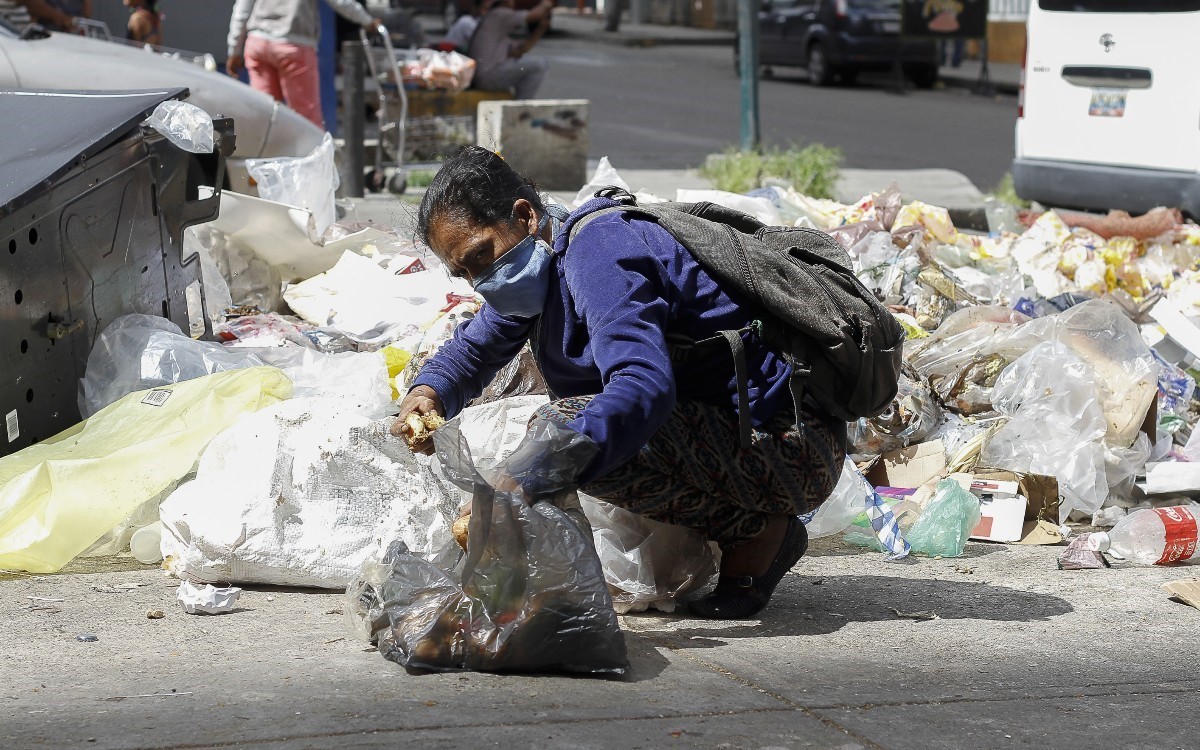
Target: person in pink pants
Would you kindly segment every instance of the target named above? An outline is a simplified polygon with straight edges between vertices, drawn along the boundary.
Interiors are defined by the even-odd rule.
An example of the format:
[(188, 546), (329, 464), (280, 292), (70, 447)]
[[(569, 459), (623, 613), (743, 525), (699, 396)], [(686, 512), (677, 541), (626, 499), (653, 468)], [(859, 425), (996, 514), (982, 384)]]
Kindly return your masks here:
[[(320, 27), (317, 0), (236, 0), (230, 22), (226, 68), (229, 75), (236, 77), (244, 67), (248, 72), (251, 86), (286, 104), (319, 127), (324, 127), (320, 95), (317, 48)], [(324, 0), (339, 14), (351, 21), (372, 29), (378, 28), (379, 20), (374, 18), (355, 0)]]

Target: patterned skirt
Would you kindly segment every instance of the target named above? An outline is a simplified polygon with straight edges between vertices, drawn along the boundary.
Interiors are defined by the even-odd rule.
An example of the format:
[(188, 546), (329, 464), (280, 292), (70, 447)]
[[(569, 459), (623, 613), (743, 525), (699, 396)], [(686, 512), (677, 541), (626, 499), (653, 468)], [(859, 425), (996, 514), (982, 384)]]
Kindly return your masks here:
[[(751, 448), (741, 449), (738, 418), (732, 408), (681, 400), (667, 421), (634, 458), (580, 488), (584, 493), (655, 520), (696, 529), (725, 547), (754, 537), (762, 532), (770, 514), (802, 514), (816, 507), (833, 491), (840, 474), (846, 447), (846, 424), (805, 410), (798, 428), (791, 409), (786, 409), (753, 433)], [(574, 420), (593, 397), (585, 396), (557, 400), (539, 408), (534, 415), (563, 424)]]

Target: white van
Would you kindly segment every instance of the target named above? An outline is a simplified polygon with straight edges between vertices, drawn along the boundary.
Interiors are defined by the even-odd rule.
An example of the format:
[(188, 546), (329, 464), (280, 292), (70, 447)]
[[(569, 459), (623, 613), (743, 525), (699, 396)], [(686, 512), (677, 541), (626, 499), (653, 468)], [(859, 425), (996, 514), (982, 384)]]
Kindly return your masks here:
[(1196, 86), (1200, 62), (1200, 0), (1030, 0), (1028, 38), (1013, 169), (1014, 186), (1021, 197), (1052, 205), (1099, 210), (1117, 208), (1139, 214), (1159, 205), (1179, 207), (1193, 217), (1200, 217), (1200, 86)]

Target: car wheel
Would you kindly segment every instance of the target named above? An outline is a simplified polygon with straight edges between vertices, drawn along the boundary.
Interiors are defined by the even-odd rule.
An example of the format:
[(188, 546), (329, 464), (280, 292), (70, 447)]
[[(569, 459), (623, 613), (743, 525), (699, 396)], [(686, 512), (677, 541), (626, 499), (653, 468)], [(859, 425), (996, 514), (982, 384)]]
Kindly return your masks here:
[(919, 66), (910, 68), (906, 70), (907, 76), (918, 89), (932, 89), (938, 80), (939, 72), (937, 66)]
[(397, 195), (403, 194), (407, 188), (407, 177), (405, 171), (398, 170), (391, 175), (387, 182), (387, 188), (390, 193)]
[(833, 81), (833, 70), (829, 63), (825, 48), (820, 42), (813, 44), (808, 51), (807, 64), (807, 69), (810, 83), (815, 86), (829, 86)]
[(383, 189), (385, 176), (383, 172), (373, 169), (369, 169), (364, 176), (364, 186), (368, 192), (377, 193)]

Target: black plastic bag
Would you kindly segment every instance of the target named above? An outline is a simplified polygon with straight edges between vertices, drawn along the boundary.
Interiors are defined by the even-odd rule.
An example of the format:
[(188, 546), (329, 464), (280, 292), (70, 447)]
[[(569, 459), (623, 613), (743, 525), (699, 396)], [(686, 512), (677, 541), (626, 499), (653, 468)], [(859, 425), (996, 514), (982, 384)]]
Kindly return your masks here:
[[(622, 674), (628, 669), (626, 650), (599, 561), (590, 540), (552, 500), (572, 491), (573, 479), (595, 454), (595, 445), (583, 435), (538, 419), (517, 452), (486, 472), (490, 482), (476, 468), (456, 420), (435, 431), (435, 444), (445, 472), (450, 481), (473, 495), (467, 552), (461, 578), (408, 551), (402, 544), (392, 546), (383, 565), (365, 566), (363, 577), (349, 588), (357, 621), (365, 623), (383, 656), (412, 670), (551, 671)], [(531, 506), (522, 497), (538, 499)]]

